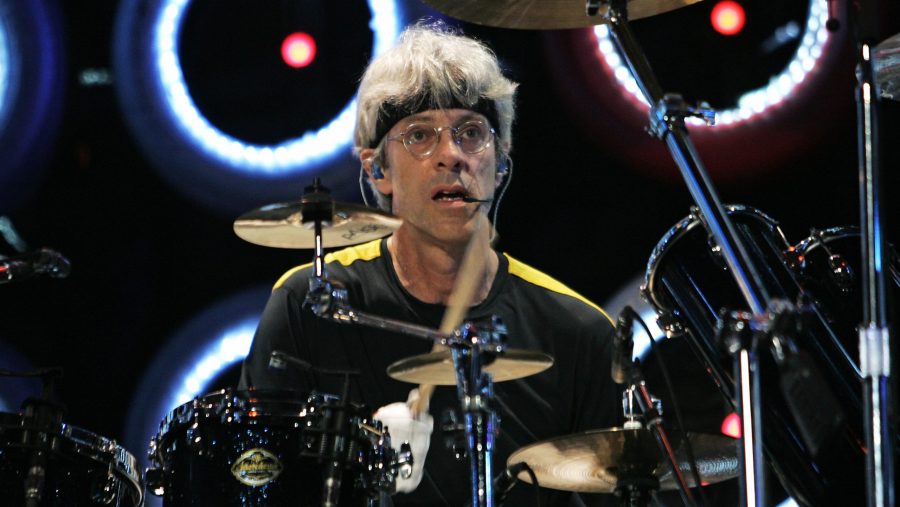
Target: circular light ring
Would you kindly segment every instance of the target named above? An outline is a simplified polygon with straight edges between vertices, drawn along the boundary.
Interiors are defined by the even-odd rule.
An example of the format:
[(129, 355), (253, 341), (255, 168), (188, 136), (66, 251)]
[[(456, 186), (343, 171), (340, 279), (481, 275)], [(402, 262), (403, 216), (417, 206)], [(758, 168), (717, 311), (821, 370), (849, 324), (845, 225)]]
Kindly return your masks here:
[[(789, 90), (782, 89), (786, 82), (780, 75), (768, 86), (750, 93), (744, 98), (740, 108), (718, 112), (716, 126), (707, 126), (689, 118), (689, 130), (707, 171), (719, 183), (742, 181), (749, 176), (755, 177), (765, 171), (771, 171), (813, 149), (821, 139), (832, 134), (835, 121), (853, 121), (852, 55), (845, 29), (829, 35), (820, 28), (816, 33), (803, 35), (823, 43), (812, 55), (816, 63), (811, 68), (807, 62), (803, 79)], [(544, 34), (545, 58), (550, 74), (557, 82), (560, 97), (567, 107), (577, 127), (625, 165), (661, 178), (676, 181), (682, 178), (665, 143), (645, 133), (649, 120), (648, 107), (609, 38), (599, 40), (594, 29), (564, 31), (551, 31)], [(795, 72), (805, 64), (795, 64), (785, 69), (785, 73)], [(780, 93), (780, 98), (776, 101), (770, 91)]]
[[(358, 164), (353, 162), (351, 150), (356, 105), (353, 97), (332, 120), (318, 130), (306, 132), (297, 138), (270, 145), (249, 143), (225, 133), (209, 122), (192, 99), (182, 73), (178, 52), (180, 29), (190, 0), (127, 0), (122, 3), (116, 20), (114, 58), (115, 72), (118, 78), (116, 89), (128, 123), (144, 150), (164, 176), (185, 194), (212, 208), (232, 214), (267, 203), (298, 198), (311, 176), (328, 174), (324, 182), (332, 189), (336, 198), (355, 195)], [(367, 0), (372, 16), (369, 24), (373, 32), (373, 55), (378, 55), (390, 47), (398, 36), (402, 22), (401, 12), (395, 0)]]
[[(828, 16), (826, 3), (813, 0), (810, 4), (804, 32), (799, 46), (793, 57), (784, 70), (770, 78), (767, 86), (747, 92), (738, 99), (738, 107), (717, 111), (715, 128), (753, 120), (759, 115), (779, 106), (800, 90), (800, 86), (808, 79), (809, 75), (820, 63), (827, 42), (831, 39), (830, 33), (825, 27)], [(615, 48), (607, 25), (599, 25), (594, 28), (602, 64), (609, 75), (614, 77), (624, 91), (636, 98), (642, 104), (644, 112), (649, 110), (649, 106), (641, 93), (635, 80)], [(696, 127), (711, 128), (698, 119), (689, 117), (688, 122)]]
[(270, 294), (271, 288), (267, 286), (244, 291), (213, 305), (200, 313), (173, 335), (146, 370), (135, 394), (127, 417), (124, 431), (126, 448), (139, 458), (142, 468), (147, 466), (146, 450), (152, 437), (156, 435), (160, 423), (172, 410), (198, 396), (206, 394), (210, 391), (210, 382), (227, 369), (242, 360), (248, 353), (261, 313)]
[[(28, 397), (38, 397), (42, 391), (42, 385), (40, 380), (36, 378), (4, 377), (0, 383), (0, 412), (18, 413), (23, 403)], [(0, 369), (18, 372), (26, 372), (33, 371), (34, 367), (28, 359), (10, 346), (0, 341)]]
[(28, 198), (37, 186), (52, 150), (47, 147), (57, 138), (64, 87), (60, 19), (57, 7), (44, 0), (21, 2), (10, 0), (0, 0), (0, 160), (4, 161), (0, 169), (0, 214), (12, 211)]

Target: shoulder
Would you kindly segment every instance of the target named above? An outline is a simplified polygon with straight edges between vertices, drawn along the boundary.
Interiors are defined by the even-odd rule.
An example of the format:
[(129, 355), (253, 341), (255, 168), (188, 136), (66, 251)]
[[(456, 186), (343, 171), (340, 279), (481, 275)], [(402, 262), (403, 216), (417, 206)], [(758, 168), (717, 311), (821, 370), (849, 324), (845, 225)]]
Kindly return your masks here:
[[(337, 270), (343, 274), (350, 269), (358, 268), (368, 264), (382, 256), (382, 238), (365, 243), (349, 247), (329, 253), (325, 256), (324, 260), (329, 270)], [(307, 263), (292, 268), (283, 274), (274, 285), (273, 290), (285, 287), (292, 287), (299, 283), (305, 286), (313, 267), (313, 263)]]
[(503, 254), (508, 260), (510, 277), (517, 283), (521, 284), (527, 291), (531, 291), (537, 294), (543, 294), (559, 302), (564, 306), (578, 313), (592, 315), (613, 324), (613, 319), (599, 306), (561, 282), (547, 274), (514, 258), (508, 254)]

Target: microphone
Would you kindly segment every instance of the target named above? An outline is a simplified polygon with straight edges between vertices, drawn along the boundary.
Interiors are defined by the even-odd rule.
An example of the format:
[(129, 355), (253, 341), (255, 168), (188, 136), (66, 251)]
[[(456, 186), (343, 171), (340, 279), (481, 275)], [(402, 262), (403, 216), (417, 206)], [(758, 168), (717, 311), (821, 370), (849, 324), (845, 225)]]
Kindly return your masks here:
[(840, 27), (840, 21), (838, 13), (838, 6), (837, 4), (838, 0), (827, 0), (827, 13), (826, 28), (831, 32), (836, 32)]
[(490, 203), (494, 200), (493, 198), (483, 199), (479, 199), (472, 197), (467, 196), (460, 199), (463, 200), (461, 201), (468, 203)]
[(495, 494), (497, 507), (502, 506), (508, 493), (519, 481), (518, 474), (528, 468), (527, 462), (519, 462), (509, 466), (499, 475), (493, 480), (493, 487)]
[(0, 259), (0, 284), (21, 281), (44, 275), (54, 278), (65, 278), (70, 274), (71, 264), (69, 260), (58, 252), (47, 248), (42, 249), (17, 256)]
[(632, 334), (633, 320), (632, 315), (634, 311), (630, 306), (625, 306), (620, 312), (615, 329), (611, 370), (611, 377), (614, 382), (618, 384), (623, 384), (627, 382), (633, 362), (633, 351), (634, 347)]

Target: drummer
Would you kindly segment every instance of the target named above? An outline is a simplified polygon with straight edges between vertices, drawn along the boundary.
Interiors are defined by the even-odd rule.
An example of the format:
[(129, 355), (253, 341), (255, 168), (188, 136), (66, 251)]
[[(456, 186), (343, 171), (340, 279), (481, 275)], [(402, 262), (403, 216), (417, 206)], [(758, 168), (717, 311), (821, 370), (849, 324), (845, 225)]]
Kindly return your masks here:
[[(621, 405), (617, 387), (610, 379), (612, 322), (600, 308), (555, 279), (491, 247), (493, 226), (480, 226), (512, 175), (511, 152), (516, 84), (503, 76), (494, 53), (485, 45), (440, 24), (420, 24), (406, 29), (396, 46), (371, 61), (360, 82), (354, 142), (362, 170), (381, 208), (403, 218), (403, 224), (389, 237), (337, 251), (326, 256), (328, 278), (347, 287), (350, 307), (362, 312), (438, 329), (471, 237), (476, 253), (485, 263), (467, 319), (499, 316), (508, 328), (508, 348), (543, 352), (554, 358), (553, 366), (541, 373), (495, 384), (495, 405), (502, 427), (495, 443), (494, 475), (504, 469), (507, 457), (520, 447), (551, 437), (616, 426)], [(450, 411), (460, 412), (455, 387), (438, 387), (430, 402), (430, 415), (410, 413), (406, 402), (418, 395), (414, 385), (388, 378), (386, 367), (400, 360), (432, 351), (430, 341), (358, 325), (337, 324), (315, 316), (303, 304), (312, 270), (308, 265), (289, 270), (275, 285), (242, 370), (241, 385), (263, 389), (282, 388), (340, 394), (343, 379), (310, 371), (269, 370), (269, 354), (276, 349), (301, 358), (318, 367), (359, 371), (350, 393), (351, 400), (382, 408), (377, 412), (391, 418), (390, 427), (412, 431), (417, 473), (399, 485), (394, 505), (463, 506), (471, 498), (467, 459), (457, 460), (444, 441), (450, 434), (442, 429)], [(523, 483), (510, 491), (506, 505), (534, 505), (535, 488)], [(569, 505), (571, 493), (543, 489), (541, 505)], [(467, 202), (467, 197), (488, 202)]]

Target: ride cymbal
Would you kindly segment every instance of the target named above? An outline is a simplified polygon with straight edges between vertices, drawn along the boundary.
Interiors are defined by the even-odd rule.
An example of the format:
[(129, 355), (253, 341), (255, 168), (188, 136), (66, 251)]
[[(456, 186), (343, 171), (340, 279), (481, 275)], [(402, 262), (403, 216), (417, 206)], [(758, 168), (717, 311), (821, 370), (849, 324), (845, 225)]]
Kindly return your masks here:
[[(472, 23), (495, 27), (525, 29), (561, 29), (587, 27), (607, 23), (603, 16), (605, 7), (601, 5), (599, 14), (592, 16), (586, 15), (585, 0), (422, 0), (425, 4), (451, 17)], [(677, 9), (701, 1), (699, 0), (630, 0), (627, 5), (628, 19), (637, 19)]]
[[(414, 356), (400, 360), (392, 364), (387, 368), (387, 372), (390, 377), (405, 382), (430, 385), (456, 386), (457, 380), (451, 350), (444, 350)], [(554, 364), (552, 357), (543, 353), (525, 350), (509, 349), (502, 354), (496, 357), (491, 363), (484, 366), (483, 371), (490, 373), (494, 382), (518, 379), (542, 372)]]
[[(524, 462), (533, 470), (540, 486), (559, 490), (590, 493), (613, 493), (628, 480), (647, 478), (659, 480), (659, 490), (673, 490), (678, 488), (678, 483), (671, 472), (667, 459), (660, 451), (653, 435), (646, 429), (629, 430), (620, 428), (591, 431), (550, 439), (521, 448), (510, 455), (507, 465)], [(688, 433), (701, 482), (713, 483), (736, 477), (739, 473), (738, 440), (719, 435)], [(670, 432), (668, 435), (681, 469), (690, 487), (695, 486), (686, 457), (685, 442), (682, 434)], [(531, 483), (530, 476), (525, 472), (520, 472), (519, 479)]]
[(875, 56), (873, 61), (874, 65), (875, 80), (879, 88), (881, 97), (894, 100), (900, 100), (900, 34), (895, 34), (877, 45), (874, 52)]
[[(251, 243), (263, 246), (281, 248), (308, 249), (315, 248), (315, 232), (313, 223), (303, 223), (302, 201), (285, 203), (271, 204), (246, 213), (235, 220), (233, 228), (237, 236)], [(335, 202), (331, 223), (323, 223), (322, 238), (324, 247), (343, 247), (362, 243), (389, 235), (399, 227), (403, 220), (394, 216), (376, 209), (356, 204)]]

